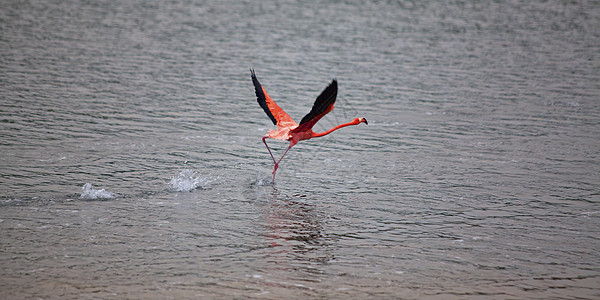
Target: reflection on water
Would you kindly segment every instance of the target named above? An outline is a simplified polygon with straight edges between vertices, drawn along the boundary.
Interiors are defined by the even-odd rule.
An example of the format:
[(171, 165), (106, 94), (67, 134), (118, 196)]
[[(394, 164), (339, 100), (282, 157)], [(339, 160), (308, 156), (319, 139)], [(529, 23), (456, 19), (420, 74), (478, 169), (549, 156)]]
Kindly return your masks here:
[(318, 207), (305, 201), (305, 195), (294, 195), (290, 198), (281, 196), (274, 188), (268, 198), (268, 204), (261, 207), (265, 240), (268, 246), (260, 252), (262, 268), (254, 276), (262, 279), (264, 285), (275, 287), (284, 287), (288, 285), (294, 285), (298, 287), (307, 287), (298, 282), (318, 282), (323, 273), (317, 266), (329, 263), (333, 256), (326, 239), (322, 232), (322, 224), (324, 215), (318, 211)]
[[(341, 1), (320, 3), (268, 1), (255, 2), (223, 1), (116, 2), (48, 1), (26, 2), (8, 0), (0, 10), (0, 298), (201, 299), (230, 298), (291, 299), (600, 299), (600, 242), (600, 143), (599, 6), (594, 1), (472, 2)], [(317, 124), (318, 132), (363, 115), (370, 125), (347, 127), (326, 137), (298, 143), (280, 166), (276, 185), (271, 184), (272, 161), (260, 139), (273, 125), (258, 105), (247, 68), (259, 69), (271, 97), (294, 118), (305, 115), (324, 85), (336, 78), (340, 87), (335, 110)], [(280, 155), (288, 144), (273, 143), (273, 150)]]
[(275, 189), (270, 201), (269, 206), (264, 208), (264, 215), (266, 228), (266, 235), (271, 246), (275, 248), (276, 253), (284, 254), (294, 261), (308, 260), (326, 262), (329, 260), (327, 256), (320, 257), (318, 254), (325, 245), (321, 224), (323, 216), (317, 212), (315, 206), (305, 202), (297, 202), (293, 199), (278, 200), (278, 195)]

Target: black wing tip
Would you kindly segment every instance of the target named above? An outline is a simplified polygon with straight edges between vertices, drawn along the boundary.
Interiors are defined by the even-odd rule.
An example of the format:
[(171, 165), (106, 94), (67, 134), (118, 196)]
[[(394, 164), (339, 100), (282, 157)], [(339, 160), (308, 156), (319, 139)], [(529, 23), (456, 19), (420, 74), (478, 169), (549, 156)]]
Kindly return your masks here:
[(331, 105), (335, 103), (337, 95), (338, 89), (337, 84), (337, 80), (333, 79), (331, 83), (326, 87), (316, 99), (310, 112), (301, 120), (300, 125), (308, 122), (322, 113)]
[(273, 123), (275, 125), (277, 125), (277, 121), (276, 119), (270, 110), (267, 103), (266, 102), (266, 97), (263, 91), (262, 85), (259, 82), (256, 76), (254, 69), (250, 68), (252, 80), (255, 88), (255, 92), (257, 97), (257, 101), (262, 108)]
[(338, 83), (336, 79), (333, 79), (332, 81), (327, 88), (328, 89), (329, 89), (333, 88), (337, 94), (338, 84)]
[(333, 79), (329, 86), (323, 91), (329, 90), (335, 94), (335, 96), (337, 96), (338, 84), (336, 79)]

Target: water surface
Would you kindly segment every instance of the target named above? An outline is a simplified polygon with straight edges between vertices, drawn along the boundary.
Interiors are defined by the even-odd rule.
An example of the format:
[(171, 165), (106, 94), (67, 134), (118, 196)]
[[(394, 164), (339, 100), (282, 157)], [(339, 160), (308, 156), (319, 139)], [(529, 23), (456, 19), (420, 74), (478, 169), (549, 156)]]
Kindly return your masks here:
[[(428, 299), (592, 299), (600, 297), (600, 121), (600, 6), (593, 1), (501, 3), (438, 3), (336, 1), (322, 4), (295, 2), (179, 1), (153, 2), (7, 1), (0, 11), (0, 296), (4, 298), (136, 298), (181, 299), (189, 298)], [(370, 125), (352, 126), (295, 146), (279, 168), (275, 185), (270, 185), (271, 160), (260, 138), (273, 126), (256, 102), (248, 68), (254, 68), (266, 91), (294, 118), (299, 121), (333, 77), (340, 83), (336, 109), (317, 125), (318, 132), (357, 117), (367, 117)], [(272, 142), (275, 152), (282, 153), (287, 144)]]

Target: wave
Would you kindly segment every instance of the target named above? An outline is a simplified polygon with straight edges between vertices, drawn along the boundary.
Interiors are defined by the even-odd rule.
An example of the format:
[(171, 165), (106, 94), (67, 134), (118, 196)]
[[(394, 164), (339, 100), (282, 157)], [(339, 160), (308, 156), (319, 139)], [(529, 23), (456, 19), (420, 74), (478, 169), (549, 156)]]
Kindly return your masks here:
[(91, 183), (85, 183), (83, 187), (82, 186), (82, 191), (80, 197), (82, 199), (88, 200), (105, 199), (110, 199), (114, 198), (118, 195), (107, 191), (104, 189), (95, 189)]
[(190, 169), (186, 169), (181, 171), (178, 175), (171, 178), (169, 185), (171, 190), (179, 192), (188, 192), (194, 190), (198, 188), (206, 189), (208, 184), (213, 180), (206, 177), (200, 177), (197, 172)]
[(256, 179), (253, 184), (257, 186), (272, 186), (273, 184), (272, 179), (272, 175), (269, 171), (268, 175), (263, 174), (261, 173), (257, 174)]
[(369, 126), (389, 127), (395, 127), (400, 126), (400, 123), (398, 122), (384, 122), (380, 123), (376, 121), (369, 121)]

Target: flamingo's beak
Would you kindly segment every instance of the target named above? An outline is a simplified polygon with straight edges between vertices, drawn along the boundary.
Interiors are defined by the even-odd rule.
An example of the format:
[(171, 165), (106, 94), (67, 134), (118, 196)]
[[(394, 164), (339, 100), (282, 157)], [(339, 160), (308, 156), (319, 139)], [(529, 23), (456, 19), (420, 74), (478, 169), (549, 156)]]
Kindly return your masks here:
[(362, 120), (361, 121), (365, 123), (367, 126), (368, 124), (368, 122), (366, 118), (361, 118)]

